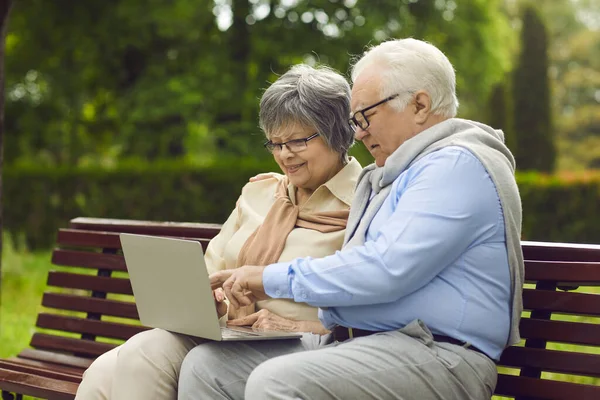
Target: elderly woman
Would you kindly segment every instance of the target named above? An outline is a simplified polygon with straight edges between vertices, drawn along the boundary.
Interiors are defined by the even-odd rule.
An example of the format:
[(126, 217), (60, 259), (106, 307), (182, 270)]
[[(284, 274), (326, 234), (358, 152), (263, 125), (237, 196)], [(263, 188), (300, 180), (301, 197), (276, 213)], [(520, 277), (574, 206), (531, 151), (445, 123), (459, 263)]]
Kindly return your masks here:
[[(333, 253), (341, 248), (354, 187), (361, 170), (360, 163), (348, 156), (348, 151), (353, 142), (353, 133), (347, 122), (350, 111), (350, 86), (343, 77), (330, 69), (299, 65), (290, 69), (266, 90), (260, 102), (260, 125), (267, 138), (266, 146), (283, 172), (245, 185), (235, 208), (217, 236), (209, 244), (205, 257), (208, 273), (248, 265), (262, 265), (307, 256), (322, 257)], [(155, 329), (134, 336), (124, 344), (100, 356), (85, 373), (76, 398), (85, 400), (106, 399), (175, 399), (180, 368), (185, 355), (204, 340)], [(266, 300), (249, 307), (227, 312), (221, 292), (215, 292), (217, 309), (231, 325), (248, 325), (261, 330), (282, 330), (323, 334), (328, 332), (318, 320), (317, 309), (306, 304), (285, 300)]]

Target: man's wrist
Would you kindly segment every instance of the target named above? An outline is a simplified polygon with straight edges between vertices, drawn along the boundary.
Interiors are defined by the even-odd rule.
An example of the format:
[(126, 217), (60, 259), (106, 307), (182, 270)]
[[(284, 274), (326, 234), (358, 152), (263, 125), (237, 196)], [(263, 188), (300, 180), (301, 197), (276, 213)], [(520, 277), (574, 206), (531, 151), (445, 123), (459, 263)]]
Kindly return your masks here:
[(284, 263), (271, 264), (264, 268), (262, 277), (264, 291), (270, 298), (294, 298), (291, 289), (289, 274), (290, 262), (282, 262)]

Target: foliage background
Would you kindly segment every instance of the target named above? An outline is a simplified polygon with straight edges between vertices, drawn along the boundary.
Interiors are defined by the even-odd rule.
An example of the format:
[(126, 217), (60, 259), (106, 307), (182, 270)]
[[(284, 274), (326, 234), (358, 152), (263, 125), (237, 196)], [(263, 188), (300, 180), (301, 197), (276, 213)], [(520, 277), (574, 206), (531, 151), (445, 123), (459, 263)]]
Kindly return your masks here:
[[(524, 235), (527, 239), (599, 242), (600, 237), (591, 223), (598, 198), (596, 179), (580, 178), (585, 189), (560, 177), (573, 171), (584, 177), (584, 171), (600, 166), (600, 0), (552, 0), (541, 3), (524, 0), (127, 0), (113, 1), (17, 0), (11, 14), (6, 41), (6, 59), (5, 218), (8, 231), (21, 235), (22, 242), (35, 247), (50, 245), (56, 229), (78, 215), (131, 218), (223, 221), (244, 182), (257, 171), (276, 168), (262, 147), (263, 136), (257, 125), (258, 103), (262, 90), (295, 63), (328, 64), (347, 75), (352, 59), (370, 46), (390, 38), (410, 36), (431, 41), (446, 53), (456, 68), (461, 117), (482, 120), (505, 130), (508, 144), (525, 166), (529, 160), (542, 159), (547, 167), (534, 167), (551, 172), (554, 164), (561, 176), (529, 175), (519, 178), (525, 210)], [(535, 62), (523, 34), (532, 25), (523, 17), (530, 9), (547, 35), (547, 44), (535, 50), (548, 55), (548, 66), (542, 65), (539, 82), (516, 72)], [(371, 159), (360, 143), (351, 150), (365, 166)], [(546, 121), (531, 122), (547, 112)], [(556, 159), (549, 153), (556, 147)]]

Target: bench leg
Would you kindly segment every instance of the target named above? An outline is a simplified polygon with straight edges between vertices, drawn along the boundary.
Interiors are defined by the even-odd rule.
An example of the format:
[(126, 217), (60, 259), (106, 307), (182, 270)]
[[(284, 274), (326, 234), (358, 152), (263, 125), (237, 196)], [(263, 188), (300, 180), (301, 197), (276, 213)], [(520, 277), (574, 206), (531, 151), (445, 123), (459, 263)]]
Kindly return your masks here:
[(9, 392), (3, 390), (2, 393), (2, 400), (21, 400), (23, 399), (23, 395), (21, 394), (13, 394)]

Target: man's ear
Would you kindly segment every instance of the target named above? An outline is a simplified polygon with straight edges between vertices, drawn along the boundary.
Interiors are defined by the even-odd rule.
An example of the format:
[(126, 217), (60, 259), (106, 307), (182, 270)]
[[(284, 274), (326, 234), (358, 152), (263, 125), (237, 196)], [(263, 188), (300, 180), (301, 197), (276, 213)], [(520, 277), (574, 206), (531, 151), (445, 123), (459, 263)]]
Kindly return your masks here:
[(431, 112), (431, 96), (425, 91), (421, 90), (416, 92), (414, 96), (415, 108), (415, 122), (418, 124), (424, 124), (427, 120)]

